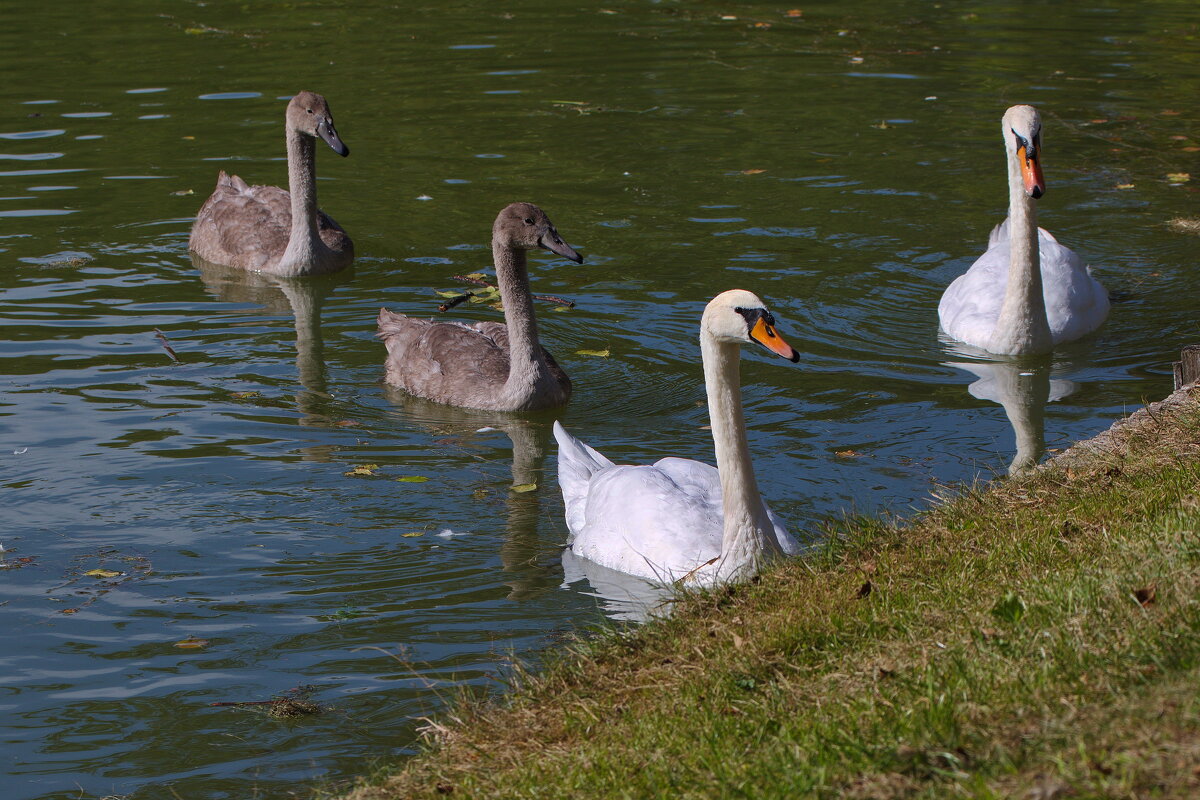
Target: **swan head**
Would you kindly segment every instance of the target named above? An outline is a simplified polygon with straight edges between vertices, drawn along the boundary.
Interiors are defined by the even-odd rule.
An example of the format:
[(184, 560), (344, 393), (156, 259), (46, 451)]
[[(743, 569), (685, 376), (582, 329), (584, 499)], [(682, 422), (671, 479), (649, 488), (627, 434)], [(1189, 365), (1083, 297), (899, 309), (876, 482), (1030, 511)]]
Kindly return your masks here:
[(1002, 122), (1005, 142), (1010, 159), (1015, 159), (1020, 169), (1026, 194), (1036, 200), (1045, 193), (1045, 185), (1040, 164), (1041, 146), (1041, 121), (1039, 113), (1034, 107), (1027, 105), (1014, 105), (1005, 112)]
[(312, 137), (320, 137), (337, 153), (343, 157), (349, 155), (349, 149), (339, 136), (334, 126), (333, 118), (326, 99), (321, 95), (312, 92), (304, 91), (293, 97), (288, 106), (286, 116), (288, 127)]
[(784, 341), (775, 328), (775, 319), (761, 299), (750, 291), (734, 289), (721, 293), (707, 304), (701, 323), (702, 331), (718, 341), (739, 344), (757, 342), (772, 352), (795, 363), (799, 361), (800, 354)]
[(535, 205), (527, 202), (518, 202), (511, 204), (502, 210), (496, 219), (493, 228), (493, 242), (511, 249), (528, 250), (541, 248), (552, 252), (577, 263), (582, 263), (583, 258), (561, 238), (554, 225), (543, 211)]

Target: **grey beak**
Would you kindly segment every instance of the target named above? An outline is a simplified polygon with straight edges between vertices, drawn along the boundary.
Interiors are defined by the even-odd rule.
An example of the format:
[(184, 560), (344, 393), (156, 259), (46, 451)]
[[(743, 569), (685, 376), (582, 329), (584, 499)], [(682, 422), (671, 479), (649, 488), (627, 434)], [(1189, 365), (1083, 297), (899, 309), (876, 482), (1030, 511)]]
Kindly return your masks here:
[(317, 133), (329, 146), (336, 153), (344, 157), (349, 155), (349, 149), (345, 143), (339, 137), (331, 121), (327, 119), (322, 119), (317, 126)]
[(583, 258), (575, 250), (565, 243), (554, 229), (550, 229), (547, 233), (543, 234), (539, 239), (539, 245), (543, 248), (555, 253), (576, 263), (583, 263)]

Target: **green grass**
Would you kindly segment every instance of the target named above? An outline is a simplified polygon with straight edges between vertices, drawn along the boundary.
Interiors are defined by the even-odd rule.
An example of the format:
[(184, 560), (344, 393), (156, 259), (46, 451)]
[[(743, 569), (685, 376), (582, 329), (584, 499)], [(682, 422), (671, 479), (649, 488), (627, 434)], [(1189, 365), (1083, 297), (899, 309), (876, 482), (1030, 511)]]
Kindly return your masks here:
[(1191, 398), (1136, 417), (1083, 457), (1072, 454), (1029, 476), (966, 491), (906, 524), (853, 519), (831, 526), (822, 552), (776, 566), (751, 585), (682, 598), (672, 618), (583, 640), (557, 654), (500, 704), (461, 702), (436, 725), (425, 753), (371, 779), (346, 797), (360, 800), (429, 796), (639, 798), (1181, 797), (1200, 797), (1200, 406)]

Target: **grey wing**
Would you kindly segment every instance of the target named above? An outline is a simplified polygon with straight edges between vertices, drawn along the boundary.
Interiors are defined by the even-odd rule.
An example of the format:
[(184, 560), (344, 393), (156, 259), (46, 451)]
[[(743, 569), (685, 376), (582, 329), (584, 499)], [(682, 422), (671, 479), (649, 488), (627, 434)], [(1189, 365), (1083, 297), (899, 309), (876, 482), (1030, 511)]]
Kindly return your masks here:
[(508, 380), (509, 365), (507, 328), (500, 323), (486, 322), (471, 326), (450, 322), (437, 322), (412, 318), (380, 309), (377, 335), (387, 346), (386, 381), (413, 394), (439, 402), (466, 405), (484, 406), (498, 394)]
[(281, 257), (288, 243), (291, 222), (290, 197), (287, 191), (273, 186), (248, 186), (242, 179), (221, 172), (216, 188), (199, 211), (189, 239), (189, 248), (208, 261), (250, 269), (259, 269)]

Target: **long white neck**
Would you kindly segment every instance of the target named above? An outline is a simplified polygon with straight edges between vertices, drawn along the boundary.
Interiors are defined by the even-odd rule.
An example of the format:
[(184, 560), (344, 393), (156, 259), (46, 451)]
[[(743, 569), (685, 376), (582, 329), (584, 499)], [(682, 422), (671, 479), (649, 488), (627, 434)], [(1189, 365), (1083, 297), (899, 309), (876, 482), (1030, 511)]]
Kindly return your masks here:
[(1003, 303), (987, 349), (1000, 354), (1030, 354), (1050, 351), (1053, 344), (1048, 323), (1043, 293), (1035, 200), (1026, 193), (1017, 154), (1010, 146), (1008, 153), (1010, 262)]
[(309, 274), (314, 271), (318, 257), (327, 249), (320, 238), (317, 225), (317, 206), (315, 164), (315, 140), (289, 126), (286, 135), (289, 187), (291, 203), (291, 226), (288, 244), (277, 268), (272, 271), (276, 274), (292, 276)]
[(528, 402), (537, 395), (538, 385), (552, 379), (538, 339), (537, 327), (527, 269), (526, 255), (524, 250), (493, 242), (493, 255), (509, 338), (509, 374), (503, 392), (516, 406)]
[(716, 572), (718, 582), (744, 580), (754, 575), (763, 561), (782, 552), (779, 546), (756, 483), (747, 440), (740, 389), (740, 345), (733, 343), (722, 343), (702, 327), (701, 350), (711, 426), (722, 490), (723, 522), (722, 554)]

